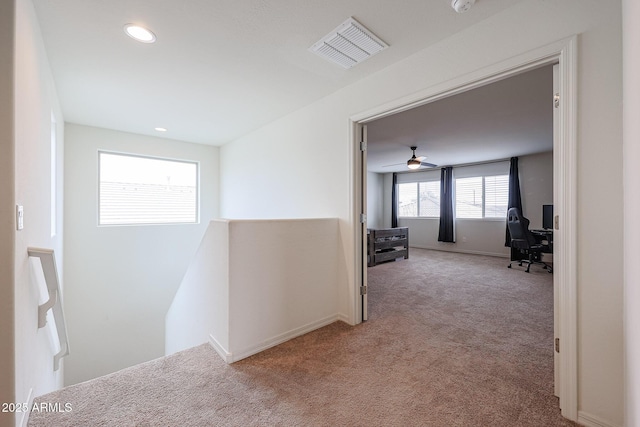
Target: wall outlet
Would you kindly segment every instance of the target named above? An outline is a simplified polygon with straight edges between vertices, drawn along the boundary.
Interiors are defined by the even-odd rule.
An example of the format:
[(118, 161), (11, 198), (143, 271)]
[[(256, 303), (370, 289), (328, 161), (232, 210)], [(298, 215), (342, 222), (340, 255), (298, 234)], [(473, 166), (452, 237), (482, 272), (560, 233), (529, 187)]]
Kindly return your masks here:
[(16, 216), (17, 230), (22, 230), (24, 227), (24, 217), (23, 206), (17, 204), (16, 209)]
[(466, 236), (463, 236), (462, 238), (462, 242), (465, 243), (467, 242), (467, 240)]

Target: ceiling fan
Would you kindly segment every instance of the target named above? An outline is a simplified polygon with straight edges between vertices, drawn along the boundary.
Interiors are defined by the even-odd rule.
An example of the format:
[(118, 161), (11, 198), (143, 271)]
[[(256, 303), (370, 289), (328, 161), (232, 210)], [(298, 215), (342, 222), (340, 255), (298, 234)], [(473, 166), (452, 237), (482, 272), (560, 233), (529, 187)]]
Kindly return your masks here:
[[(412, 151), (412, 156), (406, 163), (408, 168), (412, 170), (420, 169), (418, 168), (423, 167), (434, 168), (438, 166), (437, 165), (423, 161), (427, 158), (423, 156), (417, 157), (415, 153), (417, 147), (415, 146), (409, 147)], [(389, 167), (402, 165), (404, 163), (398, 163), (398, 164), (383, 166), (385, 167)]]
[[(426, 158), (425, 156), (421, 156), (417, 157), (414, 151), (418, 148), (415, 146), (409, 147), (412, 151), (412, 157), (406, 162), (408, 169), (415, 170), (421, 167), (434, 168), (438, 166), (432, 163), (424, 162)], [(405, 163), (400, 163), (396, 164), (383, 166), (384, 167), (388, 167), (399, 166)]]
[(423, 156), (417, 157), (416, 158), (415, 151), (418, 148), (415, 146), (411, 146), (413, 147), (410, 147), (413, 153), (411, 158), (407, 161), (407, 167), (410, 169), (414, 170), (419, 168), (422, 166), (432, 168), (437, 167), (437, 165), (431, 163), (423, 162), (423, 160), (427, 158)]

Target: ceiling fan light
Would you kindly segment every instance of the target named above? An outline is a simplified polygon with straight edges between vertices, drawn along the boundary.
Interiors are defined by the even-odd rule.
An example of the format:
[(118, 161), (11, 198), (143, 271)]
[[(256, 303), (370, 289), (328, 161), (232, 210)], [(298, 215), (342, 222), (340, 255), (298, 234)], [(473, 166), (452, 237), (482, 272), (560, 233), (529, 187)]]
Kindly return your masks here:
[(413, 157), (413, 158), (407, 161), (407, 167), (410, 169), (417, 169), (420, 167), (421, 163), (417, 158)]

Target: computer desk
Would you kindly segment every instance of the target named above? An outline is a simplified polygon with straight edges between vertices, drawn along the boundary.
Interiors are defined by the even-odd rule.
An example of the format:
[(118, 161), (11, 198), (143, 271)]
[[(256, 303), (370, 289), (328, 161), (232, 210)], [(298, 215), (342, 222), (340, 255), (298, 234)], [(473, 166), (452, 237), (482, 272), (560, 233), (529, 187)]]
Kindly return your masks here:
[(537, 243), (542, 244), (543, 247), (542, 250), (543, 253), (548, 253), (553, 254), (553, 229), (532, 229), (531, 232), (535, 238)]

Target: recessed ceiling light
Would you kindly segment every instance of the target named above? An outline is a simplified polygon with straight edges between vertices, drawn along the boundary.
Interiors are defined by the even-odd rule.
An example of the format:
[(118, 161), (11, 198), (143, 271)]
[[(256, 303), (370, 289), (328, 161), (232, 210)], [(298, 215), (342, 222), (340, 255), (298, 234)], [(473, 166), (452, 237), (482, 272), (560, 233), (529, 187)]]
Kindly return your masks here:
[(156, 127), (155, 130), (159, 132), (167, 132), (167, 129), (162, 127)]
[(156, 37), (154, 33), (147, 29), (138, 25), (134, 24), (127, 24), (124, 26), (124, 30), (127, 35), (138, 41), (145, 43), (153, 43), (156, 41)]

